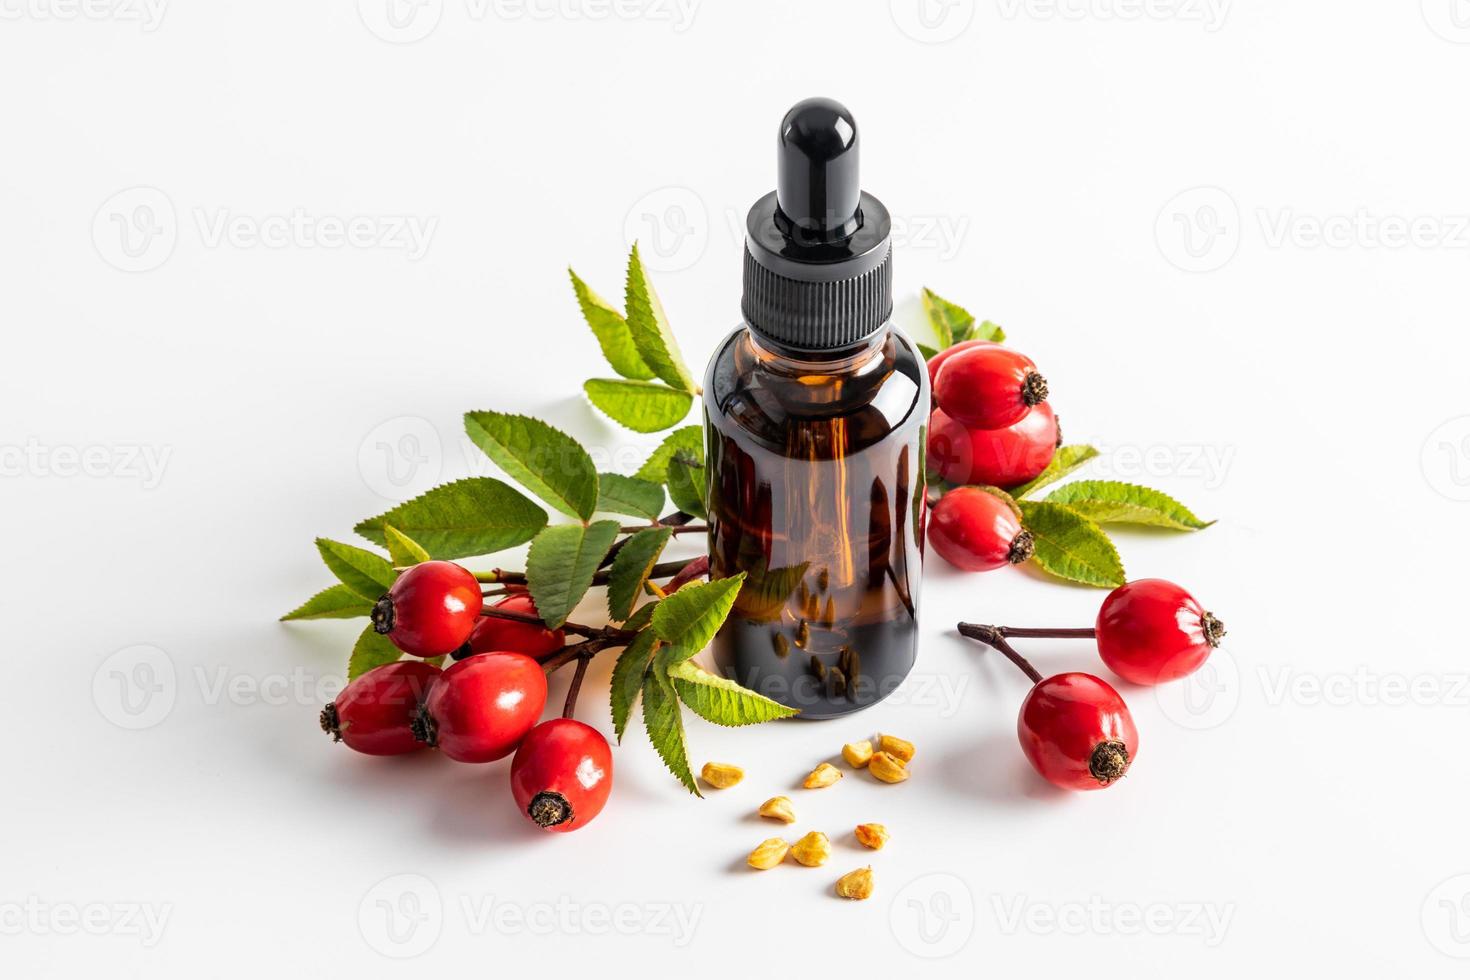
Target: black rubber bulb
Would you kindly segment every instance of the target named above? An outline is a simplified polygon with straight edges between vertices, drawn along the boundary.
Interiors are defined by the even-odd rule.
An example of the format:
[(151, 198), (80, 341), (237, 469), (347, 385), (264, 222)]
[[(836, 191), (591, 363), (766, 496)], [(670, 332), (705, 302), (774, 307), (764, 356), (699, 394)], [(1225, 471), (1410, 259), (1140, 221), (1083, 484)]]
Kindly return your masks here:
[(828, 98), (809, 98), (794, 105), (782, 120), (778, 140), (777, 222), (783, 234), (799, 245), (834, 244), (852, 237), (861, 225), (858, 132), (854, 117), (842, 104)]

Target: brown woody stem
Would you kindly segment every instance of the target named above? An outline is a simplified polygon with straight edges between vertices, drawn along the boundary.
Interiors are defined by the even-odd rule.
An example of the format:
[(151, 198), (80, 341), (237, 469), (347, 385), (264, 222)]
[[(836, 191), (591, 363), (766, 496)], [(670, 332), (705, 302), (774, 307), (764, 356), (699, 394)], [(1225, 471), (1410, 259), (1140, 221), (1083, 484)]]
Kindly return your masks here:
[(569, 719), (574, 717), (576, 704), (582, 681), (593, 654), (585, 654), (577, 658), (577, 666), (570, 685), (564, 705), (562, 718)]
[(961, 634), (991, 646), (1003, 654), (1028, 676), (1034, 684), (1042, 681), (1043, 677), (1032, 664), (1017, 652), (1007, 641), (1004, 634), (995, 627), (961, 622), (957, 627)]

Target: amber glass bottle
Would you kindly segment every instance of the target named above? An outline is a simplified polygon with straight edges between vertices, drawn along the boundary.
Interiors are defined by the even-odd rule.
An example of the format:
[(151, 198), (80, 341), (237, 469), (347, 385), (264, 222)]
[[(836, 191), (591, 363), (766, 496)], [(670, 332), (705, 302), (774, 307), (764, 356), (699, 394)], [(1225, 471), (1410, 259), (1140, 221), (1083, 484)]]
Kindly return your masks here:
[(885, 698), (901, 682), (914, 664), (924, 518), (924, 426), (928, 412), (927, 374), (913, 344), (892, 326), (890, 218), (882, 203), (858, 189), (857, 130), (850, 114), (834, 101), (813, 98), (789, 111), (780, 128), (778, 190), (759, 201), (749, 214), (742, 324), (716, 351), (705, 380), (712, 576), (746, 573), (747, 581), (715, 645), (716, 662), (728, 676), (815, 719), (842, 715)]

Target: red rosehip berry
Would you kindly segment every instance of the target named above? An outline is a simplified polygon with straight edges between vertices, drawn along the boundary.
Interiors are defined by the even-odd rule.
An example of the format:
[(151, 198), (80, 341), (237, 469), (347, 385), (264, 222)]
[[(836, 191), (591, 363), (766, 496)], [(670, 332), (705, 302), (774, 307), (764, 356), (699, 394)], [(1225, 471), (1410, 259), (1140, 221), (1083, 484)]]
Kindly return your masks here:
[(1003, 428), (1019, 422), (1030, 408), (1045, 401), (1048, 394), (1047, 384), (1030, 359), (1010, 348), (999, 345), (969, 347), (947, 359), (936, 373), (933, 388), (934, 399), (947, 415), (971, 427), (985, 429)]
[(1031, 534), (1023, 528), (1016, 513), (1006, 501), (978, 487), (959, 487), (945, 494), (935, 506), (928, 522), (928, 540), (936, 552), (952, 565), (967, 571), (984, 571), (1024, 562), (1034, 554), (1034, 541)]
[(928, 432), (928, 459), (937, 472), (948, 482), (958, 484), (982, 484), (1005, 488), (1018, 486), (1033, 479), (1043, 471), (1052, 459), (1059, 443), (1059, 431), (1055, 415), (1049, 404), (1044, 402), (1030, 410), (1022, 420), (1008, 427), (996, 429), (978, 429), (966, 426), (939, 409), (932, 411)]
[(356, 751), (372, 755), (398, 755), (421, 749), (425, 746), (414, 737), (411, 726), (425, 697), (441, 673), (438, 667), (423, 661), (399, 661), (371, 669), (350, 682), (333, 702), (328, 703), (320, 714), (321, 727), (337, 741)]
[(536, 661), (519, 653), (489, 653), (457, 661), (445, 670), (422, 705), (413, 726), (415, 737), (457, 761), (477, 763), (495, 761), (511, 753), (539, 718), (546, 702), (547, 688), (544, 671)]
[(483, 604), (480, 585), (471, 573), (458, 564), (446, 561), (428, 561), (414, 566), (401, 573), (386, 595), (377, 601), (371, 615), (374, 627), (401, 650), (414, 656), (431, 657), (449, 653), (463, 645), (473, 630)]
[(544, 830), (562, 832), (576, 830), (590, 821), (603, 809), (611, 790), (613, 773), (611, 750), (607, 740), (594, 728), (573, 719), (557, 718), (542, 723), (528, 733), (517, 751), (511, 767), (511, 787), (516, 802), (531, 821)]
[(938, 352), (934, 357), (928, 360), (927, 367), (931, 388), (933, 387), (939, 367), (948, 359), (961, 351), (980, 346), (995, 346), (995, 342), (984, 340), (974, 339), (955, 344), (950, 347)]
[(1223, 623), (1199, 604), (1184, 588), (1162, 579), (1141, 579), (1118, 587), (1104, 600), (1096, 622), (1096, 638), (1101, 659), (1119, 676), (1135, 684), (1150, 685), (1183, 677), (1197, 670), (1220, 643), (1226, 631)]
[(1018, 722), (1018, 734), (1024, 754), (1038, 773), (1056, 786), (1076, 790), (1094, 790), (1110, 786), (1125, 774), (1137, 753), (1138, 736), (1130, 711), (1117, 691), (1101, 679), (1086, 673), (1073, 672), (1056, 675), (1037, 682), (1023, 702)]
[[(518, 652), (539, 660), (565, 647), (565, 633), (561, 630), (550, 630), (543, 626), (490, 616), (482, 616), (476, 624), (467, 641), (468, 652), (463, 655), (497, 652)], [(494, 604), (494, 608), (505, 612), (540, 618), (530, 594), (515, 593)]]

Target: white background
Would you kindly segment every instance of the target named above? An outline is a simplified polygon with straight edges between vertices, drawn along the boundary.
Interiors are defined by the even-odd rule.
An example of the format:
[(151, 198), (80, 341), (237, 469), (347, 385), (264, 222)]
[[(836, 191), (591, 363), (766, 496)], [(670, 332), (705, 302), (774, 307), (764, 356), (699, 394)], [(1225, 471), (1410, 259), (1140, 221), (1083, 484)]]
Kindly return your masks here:
[[(1470, 542), (1470, 343), (1467, 336), (1470, 8), (1457, 0), (1373, 4), (1099, 0), (914, 2), (626, 1), (617, 7), (431, 0), (391, 26), (383, 1), (166, 3), (0, 0), (0, 320), (6, 345), (3, 420), (4, 803), (0, 805), (0, 960), (9, 976), (367, 976), (458, 969), (503, 976), (899, 974), (917, 967), (973, 976), (1221, 977), (1311, 967), (1338, 976), (1461, 976), (1470, 953), (1464, 547)], [(1029, 772), (1013, 734), (1025, 680), (996, 656), (954, 636), (956, 619), (1086, 626), (1102, 596), (1017, 570), (969, 578), (929, 562), (920, 667), (896, 699), (847, 721), (731, 731), (690, 724), (691, 755), (746, 766), (740, 787), (695, 801), (665, 773), (640, 732), (618, 749), (615, 795), (600, 820), (572, 836), (539, 835), (514, 810), (503, 763), (471, 768), (434, 757), (375, 761), (330, 744), (316, 728), (359, 623), (277, 624), (276, 617), (330, 581), (311, 546), (434, 481), (489, 470), (465, 451), (458, 415), (475, 407), (533, 412), (569, 430), (628, 473), (654, 442), (607, 424), (578, 395), (583, 378), (607, 374), (566, 283), (566, 264), (617, 297), (626, 247), (639, 235), (689, 360), (698, 366), (738, 316), (740, 218), (772, 183), (775, 125), (790, 102), (815, 93), (844, 99), (863, 127), (865, 184), (901, 219), (895, 277), (906, 324), (923, 284), (1002, 324), (1047, 374), (1069, 437), (1107, 450), (1094, 471), (1168, 489), (1220, 524), (1196, 535), (1117, 534), (1130, 574), (1179, 580), (1230, 625), (1228, 645), (1193, 682), (1157, 693), (1124, 686), (1142, 734), (1130, 778), (1106, 792), (1064, 796)], [(779, 790), (838, 844), (827, 868), (747, 872), (743, 855), (773, 829), (750, 814)], [(811, 765), (877, 729), (917, 742), (912, 780), (893, 788), (856, 775), (819, 794), (792, 789)], [(331, 248), (320, 232), (265, 245), (249, 235), (296, 211), (315, 221), (366, 218), (370, 241)], [(1030, 643), (1043, 670), (1103, 670), (1085, 643)], [(866, 904), (831, 897), (835, 876), (872, 860), (879, 890)], [(590, 673), (581, 716), (608, 732), (605, 661)], [(890, 848), (861, 854), (846, 833), (860, 820), (889, 824)], [(389, 233), (405, 217), (429, 232), (416, 252)]]

